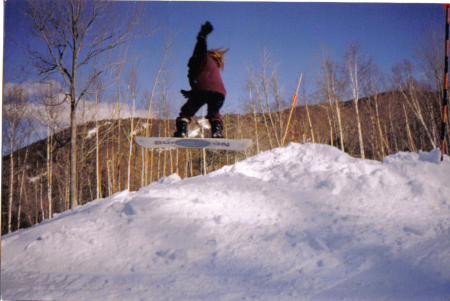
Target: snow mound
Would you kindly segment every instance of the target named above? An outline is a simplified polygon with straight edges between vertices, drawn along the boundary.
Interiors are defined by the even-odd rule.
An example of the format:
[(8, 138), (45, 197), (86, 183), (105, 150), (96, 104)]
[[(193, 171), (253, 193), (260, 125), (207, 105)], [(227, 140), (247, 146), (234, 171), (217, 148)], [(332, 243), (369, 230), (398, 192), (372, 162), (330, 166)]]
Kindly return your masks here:
[(335, 148), (325, 145), (292, 143), (285, 147), (265, 152), (207, 175), (182, 180), (175, 174), (133, 192), (125, 191), (104, 199), (97, 200), (61, 214), (34, 227), (2, 236), (2, 299), (96, 300), (344, 300), (450, 300), (450, 159), (439, 162), (437, 152), (399, 153), (388, 157), (382, 162), (352, 158)]

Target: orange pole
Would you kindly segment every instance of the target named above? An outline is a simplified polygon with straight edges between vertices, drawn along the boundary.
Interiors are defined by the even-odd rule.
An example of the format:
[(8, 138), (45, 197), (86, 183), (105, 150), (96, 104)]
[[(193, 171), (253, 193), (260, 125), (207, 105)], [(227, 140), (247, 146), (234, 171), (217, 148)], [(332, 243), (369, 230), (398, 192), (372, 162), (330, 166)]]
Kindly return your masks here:
[(296, 92), (293, 97), (293, 100), (291, 109), (287, 125), (286, 127), (285, 134), (284, 134), (281, 146), (283, 147), (284, 145), (288, 130), (290, 123), (291, 118), (297, 101), (297, 95), (301, 81), (302, 77), (303, 74), (301, 74), (298, 84)]

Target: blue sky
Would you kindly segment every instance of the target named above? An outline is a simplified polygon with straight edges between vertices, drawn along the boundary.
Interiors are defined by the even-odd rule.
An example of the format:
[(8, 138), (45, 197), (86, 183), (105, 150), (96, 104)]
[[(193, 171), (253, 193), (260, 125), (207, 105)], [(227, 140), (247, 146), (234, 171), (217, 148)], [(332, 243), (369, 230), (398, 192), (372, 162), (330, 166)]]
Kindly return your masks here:
[[(246, 68), (251, 64), (258, 66), (261, 50), (265, 46), (272, 56), (272, 62), (279, 64), (278, 71), (280, 82), (284, 87), (285, 99), (292, 98), (301, 72), (308, 78), (313, 78), (316, 73), (316, 55), (321, 52), (321, 44), (326, 43), (327, 48), (335, 60), (340, 60), (344, 54), (348, 42), (360, 41), (363, 52), (374, 57), (383, 72), (389, 73), (394, 64), (406, 58), (413, 59), (415, 49), (421, 42), (423, 31), (433, 26), (445, 26), (445, 11), (442, 4), (323, 3), (277, 2), (146, 2), (148, 12), (158, 20), (162, 26), (170, 28), (171, 32), (178, 33), (174, 41), (174, 57), (167, 66), (174, 71), (172, 75), (174, 92), (184, 89), (189, 89), (187, 78), (187, 62), (192, 53), (201, 24), (208, 20), (215, 28), (208, 38), (208, 46), (212, 48), (223, 46), (231, 48), (227, 55), (228, 65), (225, 66), (223, 77), (228, 93), (226, 102), (230, 111), (239, 109), (239, 103), (247, 94), (244, 90), (248, 75)], [(135, 41), (134, 46), (138, 53), (150, 52), (141, 58), (139, 74), (142, 86), (151, 90), (155, 75), (161, 60), (164, 47), (163, 30), (149, 39)], [(22, 6), (23, 0), (7, 0), (5, 10), (5, 36), (13, 34), (26, 40), (26, 24), (17, 10)], [(4, 68), (11, 68), (19, 60), (4, 61)], [(5, 49), (5, 53), (20, 53), (19, 49)], [(177, 94), (176, 101), (180, 106), (183, 101), (181, 94)]]

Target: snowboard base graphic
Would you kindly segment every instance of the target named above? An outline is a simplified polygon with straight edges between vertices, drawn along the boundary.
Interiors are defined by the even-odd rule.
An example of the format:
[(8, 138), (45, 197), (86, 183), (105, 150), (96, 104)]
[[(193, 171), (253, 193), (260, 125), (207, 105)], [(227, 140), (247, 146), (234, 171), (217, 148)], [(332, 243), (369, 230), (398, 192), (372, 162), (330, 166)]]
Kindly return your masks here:
[(181, 138), (149, 137), (145, 137), (135, 136), (134, 141), (141, 146), (147, 148), (200, 148), (222, 150), (226, 150), (243, 151), (249, 147), (252, 143), (252, 140), (248, 139), (227, 139), (219, 138), (221, 139), (207, 138)]

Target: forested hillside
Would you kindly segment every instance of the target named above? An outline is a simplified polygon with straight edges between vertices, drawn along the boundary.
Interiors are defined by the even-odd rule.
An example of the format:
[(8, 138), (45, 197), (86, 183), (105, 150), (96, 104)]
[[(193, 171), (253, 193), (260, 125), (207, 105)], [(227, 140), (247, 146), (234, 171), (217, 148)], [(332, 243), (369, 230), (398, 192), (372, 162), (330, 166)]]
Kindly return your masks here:
[[(300, 105), (295, 107), (288, 127), (290, 109), (282, 110), (264, 114), (254, 106), (254, 112), (245, 114), (225, 114), (226, 138), (251, 138), (254, 144), (245, 152), (210, 151), (197, 149), (151, 150), (142, 148), (132, 142), (133, 135), (169, 137), (175, 129), (173, 120), (135, 118), (90, 122), (78, 126), (78, 182), (79, 200), (92, 200), (106, 197), (126, 189), (134, 191), (162, 177), (176, 173), (182, 178), (205, 174), (267, 150), (283, 146), (291, 142), (329, 144), (341, 149), (355, 157), (361, 157), (354, 101), (321, 103), (313, 105)], [(70, 208), (68, 195), (69, 171), (69, 131), (66, 129), (13, 153), (14, 163), (12, 170), (9, 155), (3, 157), (2, 182), (2, 233), (7, 233), (10, 221), (11, 230), (28, 227)], [(361, 99), (358, 104), (363, 137), (364, 157), (381, 161), (385, 156), (402, 151), (430, 150), (437, 147), (439, 136), (437, 128), (440, 119), (439, 110), (439, 94), (427, 92), (418, 93), (413, 97), (405, 93), (391, 92)], [(198, 136), (209, 136), (209, 130), (202, 127), (202, 119), (198, 118), (190, 127), (191, 131), (198, 130)], [(418, 114), (411, 102), (416, 101), (422, 114)], [(8, 217), (12, 191), (11, 220)]]

